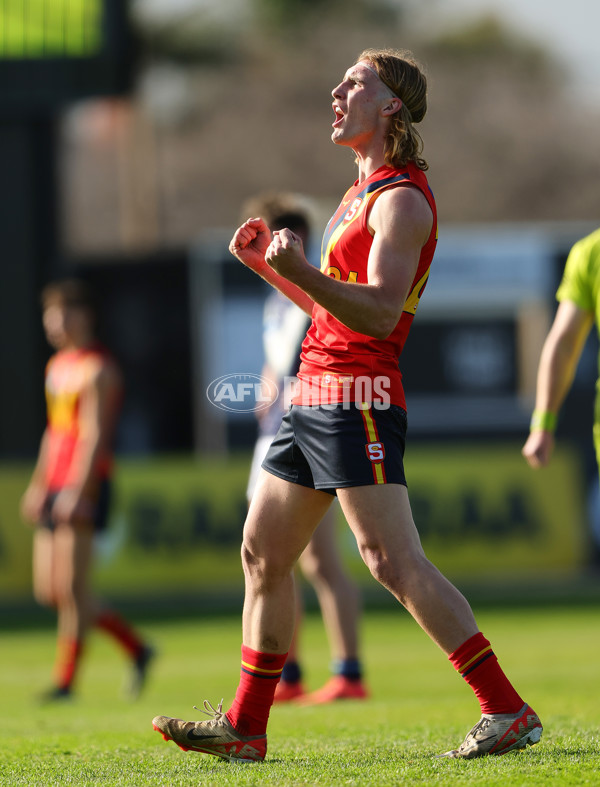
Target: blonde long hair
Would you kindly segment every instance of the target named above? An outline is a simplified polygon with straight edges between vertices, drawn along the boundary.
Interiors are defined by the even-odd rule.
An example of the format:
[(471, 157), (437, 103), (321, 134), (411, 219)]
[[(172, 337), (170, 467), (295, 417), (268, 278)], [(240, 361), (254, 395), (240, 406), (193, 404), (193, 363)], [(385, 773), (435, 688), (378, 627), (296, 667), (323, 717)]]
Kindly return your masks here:
[(356, 61), (366, 60), (373, 66), (382, 82), (403, 102), (399, 111), (392, 116), (389, 132), (385, 142), (384, 156), (387, 164), (396, 167), (405, 165), (408, 161), (412, 161), (422, 170), (428, 170), (428, 164), (422, 156), (423, 140), (414, 125), (423, 119), (427, 110), (427, 81), (423, 69), (409, 50), (379, 49), (366, 49), (358, 57)]

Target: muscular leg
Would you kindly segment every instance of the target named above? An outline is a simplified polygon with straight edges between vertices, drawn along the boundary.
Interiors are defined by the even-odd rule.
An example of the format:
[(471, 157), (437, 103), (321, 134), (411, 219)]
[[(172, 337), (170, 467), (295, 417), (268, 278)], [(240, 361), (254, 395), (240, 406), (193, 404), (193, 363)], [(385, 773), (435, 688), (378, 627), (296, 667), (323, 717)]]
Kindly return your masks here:
[(245, 597), (243, 615), (243, 644), (257, 651), (278, 654), (287, 653), (293, 635), (295, 616), (294, 566), (332, 501), (332, 495), (290, 483), (262, 470), (249, 510), (244, 529), (242, 559), (245, 577)]
[(381, 485), (337, 491), (342, 508), (350, 525), (355, 532), (361, 553), (372, 574), (402, 603), (432, 640), (447, 654), (454, 667), (470, 686), (478, 700), (485, 723), (484, 728), (476, 724), (458, 750), (452, 750), (444, 756), (470, 758), (492, 753), (501, 754), (513, 748), (523, 748), (539, 741), (542, 729), (539, 719), (514, 688), (502, 670), (490, 643), (479, 631), (469, 604), (462, 595), (425, 557), (412, 517), (406, 488), (400, 485)]
[(358, 641), (357, 622), (359, 614), (360, 601), (358, 588), (345, 571), (340, 557), (336, 532), (336, 507), (331, 507), (326, 513), (300, 558), (300, 566), (304, 575), (315, 588), (323, 617), (333, 659), (356, 659), (358, 655)]
[[(294, 566), (333, 499), (331, 495), (285, 481), (262, 470), (251, 503), (244, 528), (242, 551), (242, 561), (245, 578), (245, 597), (243, 613), (243, 636), (240, 679), (231, 708), (223, 714), (219, 704), (212, 721), (190, 722), (158, 715), (152, 725), (166, 737), (193, 749), (192, 736), (202, 744), (202, 737), (210, 737), (209, 747), (219, 742), (221, 755), (248, 760), (263, 760), (266, 752), (266, 733), (269, 716), (294, 629), (295, 615)], [(219, 734), (223, 735), (225, 750), (220, 743)], [(213, 751), (204, 747), (198, 750)]]
[(406, 487), (398, 484), (388, 484), (338, 489), (338, 497), (347, 520), (356, 537), (361, 555), (374, 577), (402, 603), (428, 635), (446, 654), (450, 654), (478, 631), (470, 606), (462, 595), (425, 556), (412, 516)]

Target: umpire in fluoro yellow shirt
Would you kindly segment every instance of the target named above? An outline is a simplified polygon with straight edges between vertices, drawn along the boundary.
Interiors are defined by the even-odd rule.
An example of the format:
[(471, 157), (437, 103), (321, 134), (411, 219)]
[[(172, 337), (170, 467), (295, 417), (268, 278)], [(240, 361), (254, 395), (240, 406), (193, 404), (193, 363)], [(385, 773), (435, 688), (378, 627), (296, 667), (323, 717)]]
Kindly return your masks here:
[[(554, 446), (554, 433), (560, 408), (571, 386), (584, 344), (594, 323), (600, 334), (600, 228), (576, 242), (570, 251), (556, 296), (559, 304), (554, 321), (544, 343), (538, 368), (535, 407), (531, 421), (530, 434), (522, 450), (523, 455), (532, 468), (537, 468), (547, 465), (550, 460)], [(596, 384), (596, 404), (593, 430), (596, 455), (600, 467), (600, 377)]]

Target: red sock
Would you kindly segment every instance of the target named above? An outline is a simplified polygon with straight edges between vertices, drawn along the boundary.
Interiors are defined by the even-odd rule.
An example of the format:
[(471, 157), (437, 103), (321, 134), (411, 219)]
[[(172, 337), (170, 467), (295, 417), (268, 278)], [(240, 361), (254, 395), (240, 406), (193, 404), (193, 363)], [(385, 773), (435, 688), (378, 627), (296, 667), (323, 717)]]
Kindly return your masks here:
[(228, 720), (241, 735), (260, 735), (266, 733), (267, 726), (270, 710), (274, 700), (274, 695), (288, 654), (272, 654), (257, 652), (242, 644), (242, 656), (240, 680), (232, 706), (226, 713)]
[(490, 642), (479, 632), (464, 643), (450, 655), (449, 659), (455, 668), (472, 688), (480, 704), (482, 713), (490, 714), (515, 713), (521, 709), (524, 703), (504, 674), (491, 647)]
[(57, 642), (57, 654), (55, 666), (55, 679), (57, 686), (61, 689), (69, 689), (74, 681), (77, 670), (83, 650), (83, 641), (78, 639), (61, 638)]
[(127, 651), (134, 659), (138, 657), (144, 648), (144, 644), (126, 621), (113, 611), (105, 610), (98, 614), (94, 622), (95, 625), (108, 633), (116, 639)]

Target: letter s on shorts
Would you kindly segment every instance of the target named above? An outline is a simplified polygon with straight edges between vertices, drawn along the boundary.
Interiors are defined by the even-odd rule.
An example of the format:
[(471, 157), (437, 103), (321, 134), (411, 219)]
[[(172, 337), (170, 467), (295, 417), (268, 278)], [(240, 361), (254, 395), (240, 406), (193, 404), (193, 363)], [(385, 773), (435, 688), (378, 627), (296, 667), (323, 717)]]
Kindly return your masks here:
[(366, 452), (368, 457), (370, 461), (375, 463), (382, 462), (385, 457), (385, 451), (383, 443), (379, 442), (372, 442), (365, 445)]

